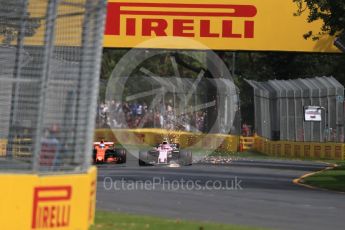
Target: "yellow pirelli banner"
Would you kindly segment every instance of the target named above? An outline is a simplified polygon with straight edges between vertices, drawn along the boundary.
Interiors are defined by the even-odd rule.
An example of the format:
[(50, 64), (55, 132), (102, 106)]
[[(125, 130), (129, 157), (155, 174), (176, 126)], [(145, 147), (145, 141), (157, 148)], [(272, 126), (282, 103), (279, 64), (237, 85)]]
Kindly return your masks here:
[(49, 229), (70, 230), (74, 229), (87, 230), (94, 220), (96, 196), (96, 178), (97, 172), (96, 168), (92, 168), (85, 174), (70, 175), (40, 176), (35, 175), (3, 174), (0, 175), (0, 229), (9, 230), (42, 230)]
[[(322, 21), (311, 23), (307, 22), (307, 11), (300, 16), (294, 16), (298, 9), (297, 5), (291, 0), (175, 0), (108, 0), (108, 7), (104, 46), (113, 48), (122, 47), (185, 49), (243, 50), (270, 51), (330, 52), (338, 52), (337, 48), (333, 46), (334, 37), (326, 36), (317, 41), (303, 39), (303, 35), (310, 31), (318, 33), (322, 25)], [(146, 42), (154, 38), (162, 38), (156, 42)], [(201, 44), (187, 42), (191, 39)], [(176, 38), (186, 38), (181, 40)]]

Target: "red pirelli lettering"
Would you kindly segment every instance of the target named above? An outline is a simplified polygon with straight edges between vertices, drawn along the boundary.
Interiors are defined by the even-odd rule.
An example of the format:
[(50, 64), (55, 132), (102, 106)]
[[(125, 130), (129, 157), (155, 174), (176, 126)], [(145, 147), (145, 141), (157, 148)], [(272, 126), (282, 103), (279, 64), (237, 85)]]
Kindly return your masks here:
[(173, 21), (173, 36), (178, 37), (193, 37), (195, 36), (193, 32), (194, 28), (193, 23), (194, 25), (194, 20), (181, 19), (177, 19)]
[[(257, 16), (257, 8), (252, 5), (211, 4), (186, 4), (164, 3), (140, 3), (110, 2), (108, 5), (108, 13), (106, 23), (105, 35), (112, 35), (117, 36), (121, 35), (121, 24), (122, 16), (126, 17), (125, 21), (126, 36), (164, 36), (189, 37), (214, 38), (218, 37), (231, 38), (254, 38), (255, 34), (254, 21), (249, 19)], [(222, 31), (212, 31), (212, 27), (211, 18), (223, 18)], [(234, 32), (233, 24), (236, 18), (246, 18), (245, 22), (239, 26), (243, 27), (243, 31)], [(134, 16), (153, 16), (156, 18), (142, 18), (140, 23)], [(163, 16), (175, 16), (171, 24)], [(205, 19), (199, 20), (194, 20), (193, 17), (205, 17)], [(219, 9), (221, 12), (210, 11), (210, 9)], [(140, 24), (142, 31), (136, 31)], [(192, 9), (199, 9), (197, 12)], [(135, 7), (135, 11), (130, 9)], [(201, 13), (200, 9), (205, 9)], [(199, 35), (195, 31), (200, 31)], [(186, 9), (182, 12), (180, 9)], [(168, 35), (168, 30), (171, 34)], [(228, 19), (235, 18), (232, 20)]]
[(32, 229), (34, 229), (68, 227), (70, 222), (70, 218), (71, 208), (70, 203), (72, 195), (72, 186), (52, 186), (50, 187), (38, 187), (34, 188), (33, 206), (32, 225)]
[(161, 19), (143, 19), (142, 22), (142, 28), (143, 26), (142, 35), (145, 36), (153, 36), (153, 32), (156, 36), (167, 36), (166, 32), (165, 32), (168, 26), (168, 24), (165, 20)]

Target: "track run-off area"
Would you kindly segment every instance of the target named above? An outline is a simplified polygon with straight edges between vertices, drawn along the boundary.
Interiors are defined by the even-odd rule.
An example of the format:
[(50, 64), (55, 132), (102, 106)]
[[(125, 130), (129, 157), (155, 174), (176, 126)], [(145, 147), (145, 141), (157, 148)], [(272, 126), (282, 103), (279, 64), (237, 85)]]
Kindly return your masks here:
[(102, 210), (165, 217), (170, 218), (245, 225), (275, 229), (343, 229), (345, 213), (345, 195), (341, 193), (311, 189), (294, 184), (293, 180), (305, 174), (321, 170), (328, 166), (327, 164), (304, 161), (258, 160), (235, 160), (229, 163), (220, 165), (199, 163), (184, 167), (139, 167), (133, 158), (125, 165), (98, 165), (97, 209)]

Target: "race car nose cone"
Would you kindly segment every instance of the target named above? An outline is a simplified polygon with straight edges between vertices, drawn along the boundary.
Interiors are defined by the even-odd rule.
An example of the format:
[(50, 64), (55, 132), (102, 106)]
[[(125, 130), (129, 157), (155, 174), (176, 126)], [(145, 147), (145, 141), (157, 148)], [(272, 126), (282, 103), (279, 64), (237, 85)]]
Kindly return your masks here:
[(172, 168), (176, 168), (181, 167), (179, 166), (181, 165), (176, 162), (169, 162), (171, 163), (167, 166)]
[(171, 164), (167, 167), (175, 168), (179, 168), (181, 166), (178, 164)]

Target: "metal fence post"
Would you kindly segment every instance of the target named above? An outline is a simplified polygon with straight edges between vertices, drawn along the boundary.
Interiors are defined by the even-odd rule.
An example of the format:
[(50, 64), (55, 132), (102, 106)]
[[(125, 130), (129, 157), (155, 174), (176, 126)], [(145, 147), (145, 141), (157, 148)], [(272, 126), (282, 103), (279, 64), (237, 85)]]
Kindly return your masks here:
[(57, 10), (58, 4), (60, 0), (49, 0), (47, 5), (46, 16), (46, 24), (44, 40), (44, 52), (43, 57), (44, 63), (40, 81), (40, 95), (37, 120), (35, 137), (34, 138), (33, 165), (32, 171), (36, 173), (39, 169), (39, 161), (41, 149), (41, 141), (43, 128), (44, 118), (44, 114), (46, 99), (46, 95), (48, 86), (48, 82), (50, 73), (50, 62), (52, 57), (54, 45), (55, 27), (56, 26)]
[(28, 0), (24, 0), (21, 8), (23, 9), (22, 12), (20, 20), (20, 29), (17, 36), (17, 49), (15, 57), (14, 82), (13, 80), (12, 90), (11, 103), (11, 108), (10, 108), (12, 116), (10, 115), (9, 128), (8, 143), (6, 149), (7, 155), (10, 159), (13, 155), (13, 142), (15, 137), (15, 133), (16, 133), (14, 129), (16, 120), (16, 112), (18, 104), (17, 102), (18, 100), (18, 83), (15, 81), (20, 78), (21, 74), (21, 70), (22, 66), (21, 67), (23, 53), (24, 49), (24, 39), (25, 31), (26, 27), (25, 16), (27, 12), (28, 4)]

